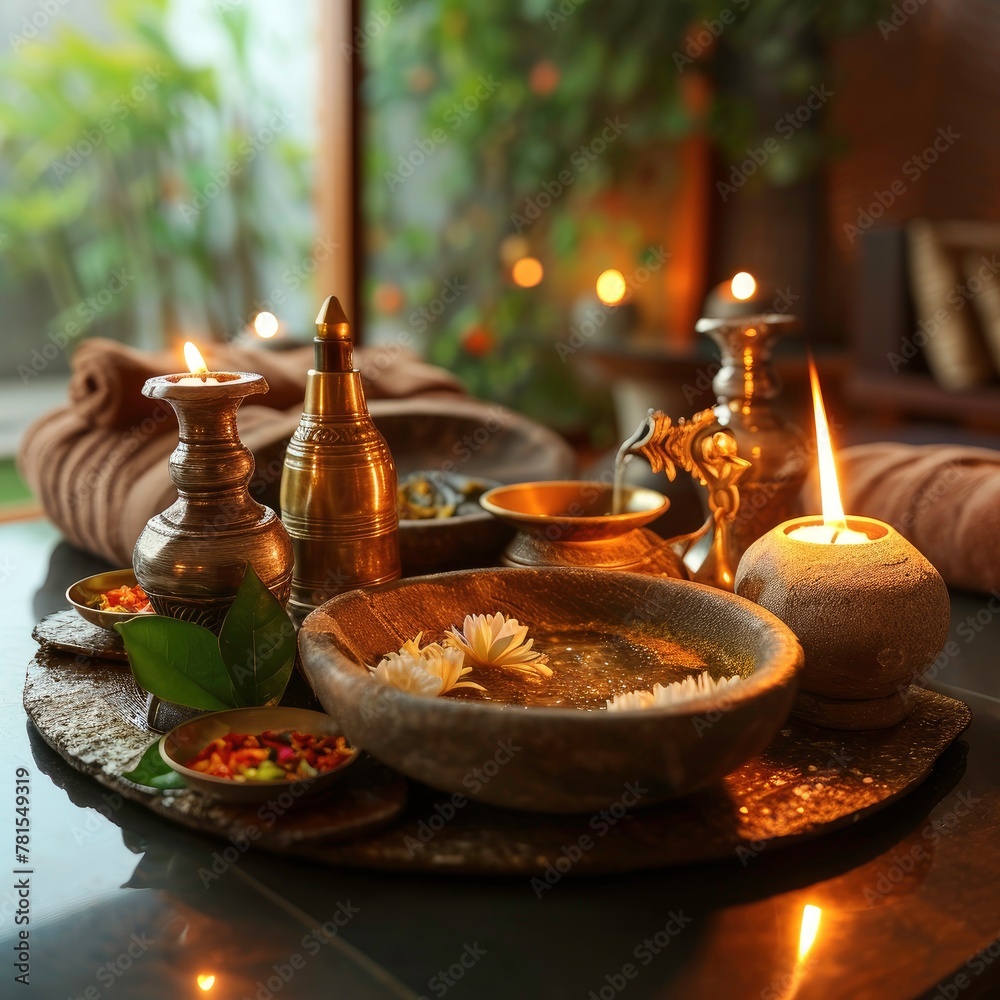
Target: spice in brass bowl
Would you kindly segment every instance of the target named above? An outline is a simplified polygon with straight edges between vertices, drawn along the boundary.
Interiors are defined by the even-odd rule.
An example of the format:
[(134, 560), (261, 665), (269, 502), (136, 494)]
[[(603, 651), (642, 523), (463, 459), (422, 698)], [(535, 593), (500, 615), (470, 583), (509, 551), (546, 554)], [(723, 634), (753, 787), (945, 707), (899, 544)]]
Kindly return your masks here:
[[(337, 722), (328, 715), (310, 710), (279, 706), (233, 709), (201, 715), (172, 729), (160, 740), (160, 755), (171, 768), (182, 776), (189, 787), (216, 798), (233, 802), (261, 802), (294, 785), (296, 798), (314, 797), (334, 784), (357, 758), (358, 751), (344, 742)], [(259, 744), (261, 734), (294, 734), (287, 746), (292, 753), (284, 756), (279, 749), (267, 755), (269, 763), (261, 774), (261, 761), (256, 766), (251, 780), (247, 780), (248, 754), (238, 760), (230, 753), (212, 755), (213, 744), (234, 734), (257, 734)], [(331, 748), (323, 767), (318, 766), (317, 749)], [(244, 767), (243, 780), (234, 779), (233, 771), (241, 760)], [(308, 758), (311, 747), (313, 763), (299, 771), (299, 759)], [(208, 762), (206, 769), (196, 766), (202, 758)], [(231, 767), (219, 767), (226, 757)], [(271, 750), (268, 740), (263, 740), (264, 749)]]
[(91, 576), (72, 585), (66, 592), (67, 599), (72, 606), (86, 621), (108, 631), (113, 631), (116, 623), (128, 621), (143, 614), (153, 613), (148, 598), (142, 603), (145, 594), (139, 586), (132, 569), (120, 569)]
[(479, 496), (500, 484), (494, 480), (438, 470), (419, 470), (401, 478), (398, 488), (399, 537), (403, 576), (415, 576), (450, 568), (491, 565), (513, 533), (511, 529), (494, 518), (479, 506)]

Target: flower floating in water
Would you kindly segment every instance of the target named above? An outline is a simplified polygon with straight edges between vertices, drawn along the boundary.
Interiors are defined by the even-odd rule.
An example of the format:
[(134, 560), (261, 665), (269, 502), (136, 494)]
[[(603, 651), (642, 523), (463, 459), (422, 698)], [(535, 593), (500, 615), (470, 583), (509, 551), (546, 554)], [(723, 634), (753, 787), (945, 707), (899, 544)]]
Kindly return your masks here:
[(527, 638), (528, 627), (519, 625), (517, 619), (507, 618), (500, 612), (493, 615), (466, 615), (461, 632), (454, 625), (446, 635), (445, 645), (461, 651), (475, 666), (490, 667), (507, 667), (528, 675), (546, 678), (552, 676), (552, 670), (546, 664), (548, 657), (532, 649), (533, 640)]
[(485, 689), (475, 682), (461, 679), (471, 672), (471, 667), (463, 667), (464, 655), (460, 650), (444, 648), (440, 643), (431, 643), (424, 647), (420, 647), (423, 632), (405, 642), (398, 652), (389, 653), (374, 667), (368, 668), (377, 681), (403, 691), (421, 696), (433, 697), (460, 688)]
[(640, 690), (623, 693), (607, 701), (607, 711), (626, 711), (649, 708), (670, 706), (699, 697), (715, 693), (739, 685), (742, 679), (736, 676), (713, 679), (706, 670), (694, 677), (690, 676), (667, 685), (655, 684), (652, 691)]

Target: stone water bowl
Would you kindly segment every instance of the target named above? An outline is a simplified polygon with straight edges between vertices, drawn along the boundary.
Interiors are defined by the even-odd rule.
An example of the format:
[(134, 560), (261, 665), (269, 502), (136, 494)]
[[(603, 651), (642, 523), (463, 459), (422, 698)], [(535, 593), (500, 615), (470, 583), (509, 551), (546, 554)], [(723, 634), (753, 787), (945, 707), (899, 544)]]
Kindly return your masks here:
[[(803, 654), (795, 636), (774, 614), (729, 593), (686, 581), (605, 570), (508, 568), (444, 573), (339, 595), (307, 618), (299, 636), (303, 669), (325, 710), (338, 721), (349, 741), (402, 773), (442, 791), (505, 807), (554, 812), (588, 812), (608, 807), (633, 794), (643, 806), (689, 793), (715, 782), (764, 748), (786, 719), (795, 696)], [(531, 681), (503, 668), (476, 668), (473, 674), (490, 692), (459, 691), (436, 699), (404, 693), (373, 680), (366, 668), (422, 630), (426, 642), (470, 614), (502, 612), (529, 626), (537, 648), (549, 652), (553, 678)], [(607, 697), (698, 673), (707, 668), (713, 677), (740, 675), (744, 683), (668, 707), (609, 713), (604, 707)]]

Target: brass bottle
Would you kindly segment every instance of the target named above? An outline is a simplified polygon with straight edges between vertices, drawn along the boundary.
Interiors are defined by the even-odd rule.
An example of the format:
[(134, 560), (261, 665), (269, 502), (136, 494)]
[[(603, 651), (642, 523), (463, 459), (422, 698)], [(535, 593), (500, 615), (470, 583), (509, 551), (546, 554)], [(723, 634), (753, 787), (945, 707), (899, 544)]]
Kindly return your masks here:
[(394, 463), (386, 443), (369, 415), (359, 370), (354, 369), (352, 330), (337, 297), (329, 296), (316, 319), (315, 368), (308, 373), (303, 416), (286, 452), (281, 488), (281, 515), (294, 547), (294, 569), (289, 612), (297, 621), (341, 591), (392, 581), (400, 576), (396, 475)]

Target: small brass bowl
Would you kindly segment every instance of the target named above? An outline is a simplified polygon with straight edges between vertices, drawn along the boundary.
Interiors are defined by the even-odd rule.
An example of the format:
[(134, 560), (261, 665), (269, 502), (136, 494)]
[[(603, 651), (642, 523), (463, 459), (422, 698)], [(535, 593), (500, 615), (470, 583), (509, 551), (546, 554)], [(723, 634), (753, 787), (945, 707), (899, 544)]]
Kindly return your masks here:
[(159, 746), (161, 757), (174, 771), (183, 776), (188, 786), (205, 794), (224, 801), (246, 803), (267, 801), (284, 790), (289, 790), (296, 800), (315, 797), (329, 790), (357, 758), (358, 752), (332, 771), (320, 773), (317, 777), (296, 782), (280, 779), (267, 781), (241, 782), (204, 774), (184, 766), (183, 761), (191, 759), (213, 740), (230, 732), (257, 734), (266, 730), (295, 730), (318, 736), (342, 736), (342, 731), (334, 719), (320, 712), (290, 707), (252, 707), (209, 713), (178, 725), (162, 737)]
[(669, 499), (655, 490), (628, 486), (622, 490), (622, 512), (613, 514), (613, 486), (597, 481), (556, 480), (500, 486), (482, 495), (480, 505), (497, 519), (516, 528), (518, 533), (505, 549), (502, 560), (509, 567), (574, 566), (628, 571), (683, 579), (688, 575), (680, 558), (669, 543), (645, 527), (668, 511)]
[(559, 541), (588, 541), (615, 538), (648, 524), (664, 514), (669, 506), (668, 498), (652, 489), (627, 486), (623, 488), (623, 512), (612, 514), (613, 488), (608, 484), (599, 482), (560, 480), (539, 482), (528, 482), (497, 487), (483, 494), (479, 502), (490, 513), (525, 533)]
[(91, 605), (103, 594), (124, 586), (137, 587), (137, 580), (133, 569), (122, 569), (98, 574), (79, 581), (71, 586), (66, 593), (66, 598), (79, 615), (88, 622), (113, 633), (115, 624), (128, 621), (151, 612), (129, 613), (102, 611)]

